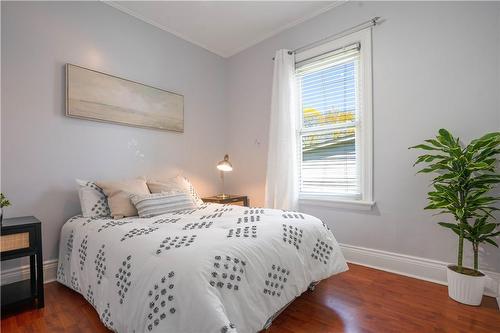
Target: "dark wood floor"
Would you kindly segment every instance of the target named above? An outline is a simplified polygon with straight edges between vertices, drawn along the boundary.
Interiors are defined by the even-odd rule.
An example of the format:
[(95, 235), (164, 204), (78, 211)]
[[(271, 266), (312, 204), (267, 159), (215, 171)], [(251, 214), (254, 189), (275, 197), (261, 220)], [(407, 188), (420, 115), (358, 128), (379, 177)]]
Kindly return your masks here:
[[(275, 321), (267, 333), (302, 332), (306, 333), (344, 332), (355, 333), (368, 332), (397, 333), (410, 332), (475, 332), (500, 332), (500, 312), (493, 297), (485, 297), (480, 307), (473, 307), (460, 304), (448, 298), (446, 287), (431, 283), (351, 264), (348, 272), (333, 277), (320, 283), (314, 292), (306, 292), (289, 306)], [(45, 285), (45, 308), (40, 310), (26, 308), (2, 315), (1, 326), (1, 333), (22, 332), (109, 332), (100, 322), (97, 314), (82, 296), (55, 282)]]

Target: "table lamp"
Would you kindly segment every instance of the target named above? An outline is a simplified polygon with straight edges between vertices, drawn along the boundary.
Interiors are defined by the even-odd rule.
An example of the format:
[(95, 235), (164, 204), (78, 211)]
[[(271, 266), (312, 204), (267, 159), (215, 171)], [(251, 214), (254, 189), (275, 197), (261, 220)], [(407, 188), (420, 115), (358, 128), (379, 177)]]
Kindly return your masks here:
[(217, 164), (217, 169), (221, 171), (220, 172), (222, 183), (222, 194), (221, 194), (216, 197), (222, 198), (224, 199), (229, 197), (228, 195), (224, 194), (224, 172), (229, 172), (233, 170), (232, 164), (229, 161), (229, 157), (227, 153), (224, 157), (224, 159)]

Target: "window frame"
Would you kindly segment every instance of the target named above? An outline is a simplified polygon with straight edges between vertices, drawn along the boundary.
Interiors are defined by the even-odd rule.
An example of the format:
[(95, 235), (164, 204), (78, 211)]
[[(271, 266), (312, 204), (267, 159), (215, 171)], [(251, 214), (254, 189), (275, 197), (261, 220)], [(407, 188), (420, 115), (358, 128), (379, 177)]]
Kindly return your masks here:
[[(355, 128), (360, 131), (356, 135), (357, 163), (359, 169), (360, 181), (360, 189), (361, 195), (359, 198), (355, 198), (351, 195), (318, 194), (299, 192), (299, 204), (316, 205), (338, 208), (370, 210), (374, 204), (373, 191), (373, 110), (372, 87), (372, 43), (371, 28), (367, 28), (362, 30), (306, 50), (296, 54), (295, 59), (296, 63), (325, 53), (334, 50), (356, 43), (360, 43), (359, 64), (359, 80), (358, 84), (359, 90), (359, 125)], [(299, 112), (296, 132), (298, 156), (298, 173), (300, 176), (302, 165), (302, 151), (301, 136), (303, 133), (302, 105), (300, 100), (301, 92), (298, 90), (298, 100), (297, 100)], [(330, 125), (332, 127), (336, 125)]]

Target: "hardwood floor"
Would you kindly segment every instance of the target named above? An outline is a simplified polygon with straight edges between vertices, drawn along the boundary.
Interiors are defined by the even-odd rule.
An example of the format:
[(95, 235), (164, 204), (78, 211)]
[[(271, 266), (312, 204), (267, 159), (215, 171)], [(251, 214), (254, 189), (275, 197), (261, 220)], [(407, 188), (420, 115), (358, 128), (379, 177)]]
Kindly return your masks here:
[[(292, 303), (275, 321), (267, 333), (279, 333), (302, 332), (306, 333), (343, 332), (355, 333), (368, 332), (423, 332), (489, 332), (500, 332), (500, 312), (493, 297), (485, 297), (480, 307), (473, 307), (460, 304), (448, 298), (446, 287), (428, 282), (351, 264), (349, 271), (321, 282), (313, 292), (306, 292)], [(100, 322), (97, 314), (82, 296), (55, 282), (45, 285), (45, 308), (41, 310), (26, 308), (14, 312), (2, 314), (1, 333), (21, 332), (25, 333), (40, 332), (109, 332)]]

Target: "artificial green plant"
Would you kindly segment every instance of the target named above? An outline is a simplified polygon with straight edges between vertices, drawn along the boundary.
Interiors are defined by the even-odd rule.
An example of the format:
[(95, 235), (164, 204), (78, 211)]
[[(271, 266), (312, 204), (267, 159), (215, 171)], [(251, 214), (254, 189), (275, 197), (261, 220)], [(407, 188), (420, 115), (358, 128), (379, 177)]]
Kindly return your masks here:
[(0, 208), (7, 207), (11, 205), (10, 201), (7, 199), (3, 193), (0, 193)]
[(443, 227), (448, 228), (458, 235), (457, 273), (464, 273), (463, 262), (463, 253), (464, 239), (469, 240), (472, 244), (474, 255), (474, 271), (471, 275), (479, 275), (478, 268), (478, 257), (479, 245), (485, 242), (497, 247), (498, 245), (493, 238), (500, 234), (496, 229), (500, 224), (494, 222), (493, 212), (500, 209), (494, 205), (500, 200), (500, 197), (492, 196), (491, 191), (500, 181), (500, 175), (496, 173), (497, 156), (500, 152), (500, 132), (488, 133), (478, 139), (473, 140), (464, 148), (459, 139), (454, 137), (445, 129), (440, 129), (438, 134), (435, 138), (426, 140), (424, 144), (413, 146), (408, 149), (420, 149), (427, 152), (418, 157), (414, 165), (422, 163), (428, 164), (417, 173), (435, 173), (439, 174), (431, 181), (432, 189), (428, 194), (429, 204), (424, 209), (439, 210), (438, 214), (452, 214), (456, 223), (438, 222)]

